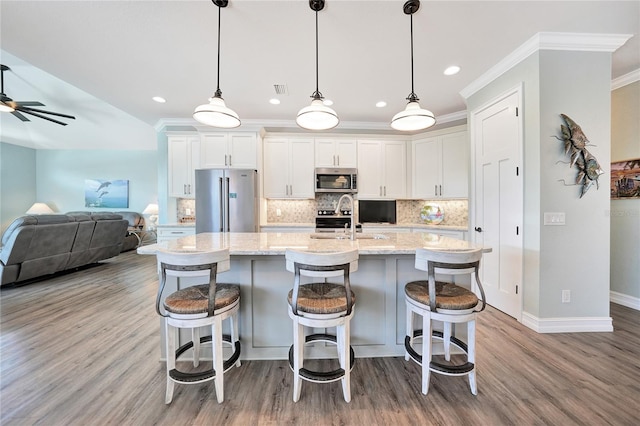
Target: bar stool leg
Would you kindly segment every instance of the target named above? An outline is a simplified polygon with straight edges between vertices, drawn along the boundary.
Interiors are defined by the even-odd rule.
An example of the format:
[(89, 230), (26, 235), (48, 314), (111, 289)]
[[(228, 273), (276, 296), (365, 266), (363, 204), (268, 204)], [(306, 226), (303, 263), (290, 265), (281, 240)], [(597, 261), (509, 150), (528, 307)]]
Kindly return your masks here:
[(468, 335), (467, 340), (468, 350), (467, 357), (467, 361), (474, 364), (474, 369), (468, 374), (469, 378), (469, 382), (471, 391), (473, 395), (477, 395), (476, 371), (475, 364), (475, 327), (476, 323), (475, 318), (467, 323), (467, 331)]
[[(407, 302), (406, 304), (406, 332), (409, 337), (409, 341), (410, 345), (413, 345), (414, 323), (414, 314), (411, 308)], [(405, 348), (405, 361), (409, 361), (410, 357), (409, 353)]]
[(344, 324), (336, 327), (336, 334), (338, 346), (338, 352), (340, 364), (345, 373), (341, 381), (345, 402), (350, 402), (351, 398), (350, 387), (350, 358), (349, 354), (350, 342), (350, 325), (347, 319)]
[[(234, 351), (235, 349), (235, 343), (239, 341), (238, 324), (237, 311), (230, 316), (231, 326), (231, 337), (232, 347)], [(241, 367), (241, 362), (239, 357), (235, 364), (236, 367)]]
[(175, 361), (176, 341), (176, 334), (177, 330), (168, 323), (168, 319), (164, 319), (166, 342), (165, 340), (166, 363), (166, 373), (167, 377), (166, 388), (165, 403), (170, 404), (172, 400), (175, 382), (170, 378), (169, 372), (175, 368), (176, 360)]
[(430, 365), (432, 350), (432, 323), (429, 315), (425, 313), (422, 316), (423, 321), (422, 348), (422, 363), (421, 367), (422, 373), (422, 392), (425, 396), (429, 391), (430, 370)]
[(294, 358), (293, 363), (294, 377), (293, 400), (296, 403), (300, 398), (302, 381), (299, 372), (303, 365), (304, 349), (305, 340), (304, 331), (304, 326), (300, 324), (298, 320), (294, 318), (293, 333)]
[(222, 319), (217, 315), (212, 325), (212, 342), (213, 364), (215, 372), (214, 384), (215, 384), (216, 395), (218, 403), (222, 403), (224, 400), (224, 370), (223, 365), (222, 342)]
[(445, 359), (446, 361), (450, 361), (450, 343), (452, 332), (452, 324), (449, 322), (444, 322), (443, 325), (443, 337), (444, 353)]
[(193, 364), (194, 368), (199, 366), (200, 344), (200, 331), (198, 327), (195, 327), (191, 329), (192, 333), (193, 351)]

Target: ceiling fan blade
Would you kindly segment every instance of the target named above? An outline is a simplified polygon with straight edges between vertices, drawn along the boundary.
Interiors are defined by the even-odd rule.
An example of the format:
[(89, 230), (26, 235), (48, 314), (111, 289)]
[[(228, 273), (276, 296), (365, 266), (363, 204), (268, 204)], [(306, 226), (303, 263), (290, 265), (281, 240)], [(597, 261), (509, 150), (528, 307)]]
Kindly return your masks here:
[(65, 126), (68, 124), (45, 116), (35, 112), (21, 108), (20, 107), (20, 112), (21, 112), (35, 116), (52, 122)]
[(18, 112), (18, 111), (15, 110), (10, 113), (22, 121), (30, 121), (28, 118)]
[(15, 103), (21, 106), (44, 106), (46, 105), (42, 103), (37, 101), (15, 101)]
[(48, 114), (62, 117), (71, 119), (75, 119), (75, 117), (70, 115), (59, 113), (32, 108), (26, 107), (25, 108), (23, 104), (19, 104), (17, 109), (24, 112), (35, 112), (43, 114)]

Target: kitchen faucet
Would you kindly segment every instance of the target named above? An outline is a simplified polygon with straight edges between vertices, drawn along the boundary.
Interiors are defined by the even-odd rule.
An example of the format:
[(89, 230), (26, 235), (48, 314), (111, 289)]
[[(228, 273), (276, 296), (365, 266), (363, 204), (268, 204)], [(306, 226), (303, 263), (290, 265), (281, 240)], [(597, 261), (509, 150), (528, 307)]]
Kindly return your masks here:
[(339, 199), (336, 206), (335, 214), (339, 214), (342, 201), (346, 198), (350, 200), (351, 206), (351, 214), (350, 218), (351, 228), (351, 239), (352, 241), (356, 239), (355, 226), (354, 220), (355, 212), (355, 208), (354, 199), (352, 195), (348, 194), (343, 194)]

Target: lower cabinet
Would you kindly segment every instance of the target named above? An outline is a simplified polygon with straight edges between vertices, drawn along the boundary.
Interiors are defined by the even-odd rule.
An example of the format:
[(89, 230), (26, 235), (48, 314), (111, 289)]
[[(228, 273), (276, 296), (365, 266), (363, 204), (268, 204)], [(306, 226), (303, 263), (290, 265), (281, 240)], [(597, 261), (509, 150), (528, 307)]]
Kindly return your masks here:
[(157, 227), (157, 243), (162, 243), (162, 242), (171, 240), (191, 235), (195, 235), (195, 226), (192, 227), (188, 226), (178, 226), (174, 227)]

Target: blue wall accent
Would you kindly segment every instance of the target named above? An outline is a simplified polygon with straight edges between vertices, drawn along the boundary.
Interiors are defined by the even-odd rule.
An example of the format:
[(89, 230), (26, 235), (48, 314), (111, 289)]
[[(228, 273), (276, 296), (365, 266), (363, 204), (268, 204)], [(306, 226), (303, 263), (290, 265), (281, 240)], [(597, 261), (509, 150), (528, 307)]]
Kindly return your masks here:
[(16, 217), (24, 214), (35, 201), (44, 202), (48, 200), (36, 200), (36, 150), (6, 143), (0, 143), (0, 225), (2, 232), (6, 229)]

